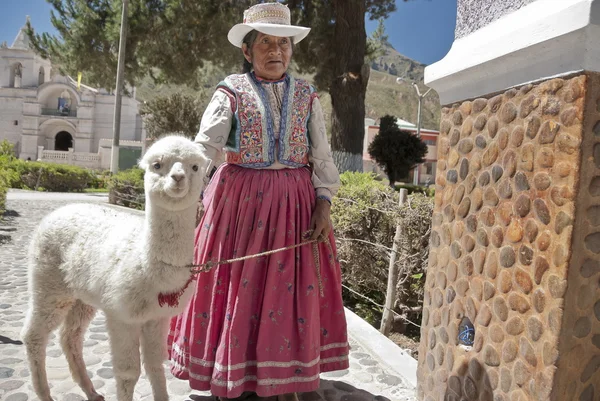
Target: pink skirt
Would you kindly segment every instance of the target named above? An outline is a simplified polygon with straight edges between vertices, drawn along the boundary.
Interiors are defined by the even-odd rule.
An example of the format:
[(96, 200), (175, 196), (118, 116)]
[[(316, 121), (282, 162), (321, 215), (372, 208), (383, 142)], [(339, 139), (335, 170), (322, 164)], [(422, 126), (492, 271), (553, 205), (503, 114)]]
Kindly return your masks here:
[[(319, 282), (312, 244), (267, 256), (220, 266), (197, 277), (194, 297), (182, 314), (172, 320), (169, 338), (170, 357), (174, 376), (187, 381), (193, 389), (212, 392), (215, 396), (234, 398), (246, 391), (255, 392), (262, 397), (294, 392), (309, 392), (319, 388), (319, 373), (349, 368), (347, 330), (341, 293), (341, 270), (336, 256), (334, 236), (330, 234), (331, 249), (324, 243), (319, 244), (321, 282)], [(250, 169), (226, 164), (218, 170), (205, 192), (204, 200), (205, 212), (196, 232), (195, 263), (203, 263), (250, 255), (299, 243), (302, 239), (302, 233), (310, 229), (310, 221), (315, 202), (315, 195), (309, 168), (276, 170)]]

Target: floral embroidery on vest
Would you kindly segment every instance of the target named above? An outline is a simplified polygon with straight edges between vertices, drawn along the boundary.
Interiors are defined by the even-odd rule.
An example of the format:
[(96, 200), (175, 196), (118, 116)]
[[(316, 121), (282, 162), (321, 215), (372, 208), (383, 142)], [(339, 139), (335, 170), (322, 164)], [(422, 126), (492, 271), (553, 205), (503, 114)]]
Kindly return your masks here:
[[(228, 76), (220, 85), (235, 94), (237, 107), (235, 111), (235, 123), (227, 143), (227, 162), (245, 167), (265, 167), (271, 165), (275, 160), (275, 146), (276, 142), (271, 113), (268, 107), (265, 93), (261, 83), (250, 74)], [(306, 81), (296, 80), (288, 75), (286, 79), (287, 94), (284, 98), (281, 115), (282, 119), (280, 124), (278, 161), (283, 164), (294, 167), (300, 167), (308, 164), (309, 143), (308, 128), (308, 121), (310, 114), (311, 102), (313, 98), (311, 87)]]
[(289, 90), (289, 104), (294, 105), (290, 110), (286, 110), (286, 114), (282, 114), (282, 121), (286, 116), (285, 120), (286, 130), (280, 140), (279, 157), (280, 161), (288, 161), (297, 165), (304, 165), (308, 164), (308, 160), (309, 144), (307, 128), (310, 114), (312, 97), (310, 85), (306, 82), (301, 80), (294, 80), (293, 90)]

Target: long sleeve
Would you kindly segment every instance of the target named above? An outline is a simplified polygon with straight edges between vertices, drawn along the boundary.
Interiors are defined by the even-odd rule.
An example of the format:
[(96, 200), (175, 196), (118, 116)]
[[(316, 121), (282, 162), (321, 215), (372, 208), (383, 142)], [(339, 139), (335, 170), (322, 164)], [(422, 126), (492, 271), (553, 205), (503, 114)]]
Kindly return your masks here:
[(223, 149), (226, 143), (232, 126), (233, 110), (231, 95), (223, 90), (219, 89), (214, 94), (202, 117), (199, 132), (194, 141), (199, 144), (206, 156), (210, 161), (207, 168), (207, 175), (209, 175), (213, 167), (218, 167), (224, 160), (224, 153)]
[(325, 122), (321, 104), (317, 96), (312, 100), (312, 109), (308, 124), (308, 128), (310, 139), (309, 161), (313, 167), (312, 181), (315, 188), (317, 196), (324, 196), (330, 199), (336, 194), (341, 184), (338, 170), (334, 163), (327, 138)]

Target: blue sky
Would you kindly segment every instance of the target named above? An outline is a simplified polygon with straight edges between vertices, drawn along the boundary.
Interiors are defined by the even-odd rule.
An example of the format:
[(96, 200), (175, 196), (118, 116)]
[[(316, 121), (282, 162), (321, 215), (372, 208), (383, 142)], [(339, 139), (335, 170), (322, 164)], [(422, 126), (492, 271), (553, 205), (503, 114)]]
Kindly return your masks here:
[[(411, 0), (406, 2), (402, 0), (397, 0), (397, 11), (391, 15), (385, 22), (387, 34), (392, 45), (403, 55), (425, 64), (431, 64), (443, 58), (450, 48), (453, 42), (456, 17), (456, 0)], [(50, 21), (50, 11), (52, 7), (44, 0), (0, 0), (0, 43), (6, 41), (11, 44), (20, 28), (25, 22), (25, 16), (30, 14), (32, 23), (37, 32), (45, 32), (56, 33)], [(367, 21), (367, 29), (370, 34), (377, 26), (377, 21)]]

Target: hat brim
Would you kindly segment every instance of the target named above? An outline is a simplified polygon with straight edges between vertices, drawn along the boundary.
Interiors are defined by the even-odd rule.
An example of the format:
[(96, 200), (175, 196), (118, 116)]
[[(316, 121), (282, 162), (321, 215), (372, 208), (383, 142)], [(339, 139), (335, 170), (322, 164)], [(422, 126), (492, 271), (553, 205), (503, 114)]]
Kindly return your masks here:
[(310, 28), (290, 25), (286, 25), (263, 23), (257, 23), (245, 24), (241, 23), (236, 25), (231, 28), (228, 34), (228, 40), (235, 46), (241, 48), (244, 37), (253, 30), (256, 30), (262, 33), (280, 37), (290, 37), (295, 45), (306, 37), (310, 31)]

